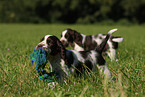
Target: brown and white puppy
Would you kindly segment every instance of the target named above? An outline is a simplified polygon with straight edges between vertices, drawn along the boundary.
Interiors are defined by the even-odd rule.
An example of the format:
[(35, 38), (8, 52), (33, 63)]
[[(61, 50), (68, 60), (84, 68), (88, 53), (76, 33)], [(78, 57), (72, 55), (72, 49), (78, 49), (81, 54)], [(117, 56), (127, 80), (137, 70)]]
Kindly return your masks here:
[[(78, 32), (74, 30), (70, 29), (66, 29), (66, 30), (62, 32), (61, 39), (60, 39), (63, 44), (64, 44), (67, 48), (69, 44), (70, 46), (74, 47), (75, 50), (79, 51), (90, 50), (94, 50), (97, 46), (101, 44), (103, 40), (106, 36), (105, 34), (91, 35), (87, 35), (81, 34)], [(118, 61), (118, 59), (116, 57), (116, 53), (118, 49), (118, 43), (123, 41), (123, 38), (121, 37), (117, 37), (111, 36), (106, 45), (103, 51), (103, 53), (108, 54), (108, 56), (109, 56), (111, 60), (115, 60)]]
[(112, 74), (111, 73), (109, 70), (106, 62), (102, 55), (102, 52), (106, 44), (112, 33), (116, 31), (118, 29), (112, 29), (114, 30), (110, 30), (106, 36), (106, 38), (104, 38), (102, 43), (94, 50), (80, 51), (71, 50), (67, 50), (61, 42), (56, 36), (52, 35), (47, 35), (42, 38), (40, 43), (36, 46), (36, 50), (38, 48), (42, 48), (48, 52), (48, 56), (47, 59), (50, 63), (51, 72), (56, 72), (58, 74), (59, 78), (59, 82), (63, 82), (65, 78), (71, 74), (72, 75), (80, 75), (86, 70), (85, 66), (87, 66), (87, 68), (93, 72), (97, 72), (99, 71), (103, 73), (104, 74), (109, 75), (110, 78)]

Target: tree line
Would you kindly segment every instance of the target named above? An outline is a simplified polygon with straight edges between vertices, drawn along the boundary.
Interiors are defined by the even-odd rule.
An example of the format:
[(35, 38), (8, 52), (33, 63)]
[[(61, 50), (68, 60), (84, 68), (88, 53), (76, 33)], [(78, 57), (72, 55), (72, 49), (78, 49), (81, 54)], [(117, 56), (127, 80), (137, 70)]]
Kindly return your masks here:
[(145, 22), (145, 0), (0, 0), (0, 22), (3, 23), (92, 23), (101, 22), (106, 20), (107, 21), (108, 20), (116, 22), (121, 20), (125, 20), (134, 23), (138, 23), (140, 24)]

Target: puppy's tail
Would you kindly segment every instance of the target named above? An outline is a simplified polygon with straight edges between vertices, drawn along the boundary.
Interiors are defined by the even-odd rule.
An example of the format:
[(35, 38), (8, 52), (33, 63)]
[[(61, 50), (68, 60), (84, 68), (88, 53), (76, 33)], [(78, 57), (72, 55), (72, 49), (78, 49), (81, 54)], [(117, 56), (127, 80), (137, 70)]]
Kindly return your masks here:
[(115, 37), (111, 40), (114, 42), (123, 42), (124, 38), (120, 37)]
[(101, 44), (97, 46), (95, 50), (100, 53), (102, 53), (102, 52), (104, 49), (108, 40), (112, 34), (113, 32), (117, 31), (117, 29), (114, 29), (110, 30), (106, 36), (105, 40), (104, 38)]

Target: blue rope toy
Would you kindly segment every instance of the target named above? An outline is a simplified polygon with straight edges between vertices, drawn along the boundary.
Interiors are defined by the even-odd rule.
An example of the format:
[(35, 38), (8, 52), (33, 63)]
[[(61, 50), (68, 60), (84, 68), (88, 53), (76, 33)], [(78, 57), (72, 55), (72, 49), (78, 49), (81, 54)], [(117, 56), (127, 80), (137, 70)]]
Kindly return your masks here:
[(32, 54), (30, 54), (30, 58), (32, 59), (32, 65), (34, 61), (36, 65), (36, 69), (37, 73), (38, 74), (40, 79), (43, 79), (44, 82), (49, 82), (47, 83), (51, 82), (54, 82), (56, 78), (57, 80), (58, 76), (55, 72), (53, 72), (47, 73), (46, 70), (43, 69), (45, 68), (47, 61), (47, 56), (48, 54), (44, 49), (40, 48), (38, 49), (34, 49)]

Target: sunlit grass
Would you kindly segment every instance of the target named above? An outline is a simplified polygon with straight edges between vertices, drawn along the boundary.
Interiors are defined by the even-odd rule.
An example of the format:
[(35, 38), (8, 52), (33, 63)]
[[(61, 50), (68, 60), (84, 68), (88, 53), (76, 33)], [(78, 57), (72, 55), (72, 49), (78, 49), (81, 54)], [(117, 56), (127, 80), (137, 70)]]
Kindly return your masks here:
[[(131, 97), (136, 96), (141, 97), (145, 96), (145, 90), (144, 92), (145, 86), (144, 84), (145, 80), (145, 60), (144, 62), (145, 56), (145, 46), (144, 37), (145, 35), (144, 30), (145, 30), (144, 26), (116, 26), (88, 25), (73, 25), (45, 24), (41, 25), (27, 24), (0, 24), (0, 82), (0, 96), (39, 96), (49, 96), (56, 97), (69, 96), (74, 97), (83, 96), (90, 97), (90, 96), (94, 97), (98, 96), (99, 97), (106, 96), (115, 97), (119, 96), (122, 97), (126, 97), (130, 96)], [(64, 84), (58, 84), (54, 87), (49, 86), (37, 77), (35, 65), (32, 66), (31, 60), (30, 60), (29, 56), (42, 37), (47, 34), (51, 34), (55, 35), (59, 38), (62, 31), (66, 29), (66, 28), (70, 28), (75, 29), (80, 32), (89, 35), (89, 34), (106, 33), (111, 29), (118, 28), (118, 31), (113, 34), (114, 35), (120, 36), (124, 37), (124, 42), (119, 44), (119, 50), (118, 54), (119, 62), (111, 62), (109, 58), (105, 57), (110, 70), (113, 74), (117, 81), (107, 81), (107, 79), (103, 79), (100, 75), (89, 74), (84, 77), (86, 78), (76, 78), (72, 77), (68, 78)], [(47, 64), (47, 68), (49, 71), (49, 64)]]

